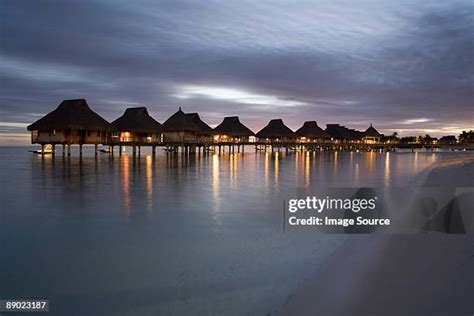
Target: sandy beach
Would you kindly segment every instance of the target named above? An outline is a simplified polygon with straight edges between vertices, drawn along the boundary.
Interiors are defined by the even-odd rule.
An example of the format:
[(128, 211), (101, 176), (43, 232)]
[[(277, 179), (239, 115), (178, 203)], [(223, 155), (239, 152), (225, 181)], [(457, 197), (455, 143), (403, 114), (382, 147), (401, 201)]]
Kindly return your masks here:
[[(472, 295), (474, 291), (474, 237), (471, 230), (464, 234), (456, 234), (452, 235), (440, 232), (428, 232), (413, 234), (388, 234), (354, 235), (327, 260), (325, 264), (292, 295), (282, 309), (282, 315), (471, 315), (474, 310)], [(426, 176), (424, 186), (438, 186), (448, 183), (456, 183), (465, 194), (461, 202), (463, 209), (472, 212), (473, 199), (472, 186), (474, 165), (473, 161), (474, 157), (465, 156), (443, 160), (433, 166)], [(455, 175), (455, 181), (446, 182)], [(466, 221), (467, 228), (472, 224)]]

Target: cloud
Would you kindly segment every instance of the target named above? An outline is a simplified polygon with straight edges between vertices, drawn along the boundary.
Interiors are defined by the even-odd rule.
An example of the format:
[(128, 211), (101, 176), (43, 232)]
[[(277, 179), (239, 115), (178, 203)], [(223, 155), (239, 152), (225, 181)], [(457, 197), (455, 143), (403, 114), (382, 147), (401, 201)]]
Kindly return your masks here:
[(51, 111), (63, 98), (86, 98), (93, 108), (110, 120), (121, 114), (126, 106), (142, 104), (162, 122), (180, 106), (198, 112), (212, 124), (218, 124), (224, 115), (239, 115), (250, 125), (260, 129), (271, 118), (280, 116), (293, 128), (299, 127), (305, 119), (316, 119), (320, 125), (336, 122), (364, 130), (371, 121), (381, 131), (405, 127), (403, 121), (429, 117), (434, 120), (413, 122), (417, 127), (438, 130), (445, 126), (472, 126), (474, 121), (472, 110), (474, 95), (474, 30), (472, 19), (474, 4), (470, 1), (362, 1), (294, 1), (278, 2), (244, 1), (171, 1), (115, 2), (98, 1), (1, 1), (0, 16), (2, 20), (1, 80), (0, 113), (5, 122), (28, 122), (34, 119), (29, 113), (42, 114)]
[(432, 121), (432, 119), (428, 118), (415, 118), (411, 119), (407, 119), (404, 121), (400, 123), (402, 124), (410, 124), (423, 123)]
[(281, 97), (269, 95), (256, 94), (244, 90), (224, 87), (200, 86), (189, 86), (183, 86), (178, 89), (178, 93), (173, 96), (182, 99), (187, 99), (195, 97), (205, 97), (218, 100), (230, 101), (242, 104), (246, 104), (262, 106), (281, 107), (290, 107), (306, 105), (306, 103), (304, 102), (286, 99)]

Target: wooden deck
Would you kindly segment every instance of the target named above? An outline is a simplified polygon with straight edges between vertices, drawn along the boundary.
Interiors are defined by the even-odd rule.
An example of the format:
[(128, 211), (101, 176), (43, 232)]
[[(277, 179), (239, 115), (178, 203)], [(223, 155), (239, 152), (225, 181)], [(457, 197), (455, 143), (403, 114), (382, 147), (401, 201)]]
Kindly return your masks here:
[[(118, 155), (122, 155), (122, 149), (125, 147), (131, 147), (133, 155), (140, 155), (141, 147), (152, 147), (152, 154), (156, 154), (156, 148), (163, 147), (166, 152), (170, 154), (182, 153), (183, 154), (195, 154), (212, 152), (219, 153), (240, 153), (245, 151), (245, 147), (253, 147), (254, 152), (277, 152), (284, 151), (286, 152), (299, 151), (393, 151), (399, 149), (409, 149), (414, 150), (423, 148), (429, 150), (444, 148), (451, 150), (474, 150), (474, 144), (470, 143), (462, 144), (403, 144), (383, 143), (369, 144), (352, 142), (348, 143), (324, 142), (320, 143), (298, 142), (271, 142), (267, 141), (263, 142), (202, 142), (196, 141), (174, 142), (119, 142), (114, 140), (105, 142), (100, 144), (109, 148), (107, 152), (114, 156), (114, 149), (118, 147)], [(71, 155), (71, 145), (79, 145), (79, 154), (82, 155), (82, 149), (83, 145), (94, 145), (96, 156), (99, 151), (97, 143), (85, 143), (81, 144), (61, 143), (41, 143), (42, 149), (46, 145), (52, 145), (52, 154), (56, 154), (55, 145), (62, 145), (62, 155)]]

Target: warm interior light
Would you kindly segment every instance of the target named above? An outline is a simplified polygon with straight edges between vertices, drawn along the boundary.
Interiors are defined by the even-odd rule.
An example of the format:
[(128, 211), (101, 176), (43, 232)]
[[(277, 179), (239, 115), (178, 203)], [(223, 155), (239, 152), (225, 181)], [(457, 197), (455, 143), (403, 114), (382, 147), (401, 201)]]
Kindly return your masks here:
[(132, 140), (131, 137), (131, 133), (129, 132), (122, 132), (120, 135), (120, 141), (123, 142), (127, 142)]

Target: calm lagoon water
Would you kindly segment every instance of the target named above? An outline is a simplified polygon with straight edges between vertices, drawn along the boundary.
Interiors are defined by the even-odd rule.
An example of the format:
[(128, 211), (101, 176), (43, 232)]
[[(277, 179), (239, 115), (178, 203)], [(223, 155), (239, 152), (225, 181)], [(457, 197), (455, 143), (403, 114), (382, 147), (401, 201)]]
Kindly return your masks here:
[(282, 229), (282, 196), (298, 187), (309, 188), (320, 186), (345, 187), (395, 187), (418, 186), (432, 167), (447, 157), (468, 154), (445, 152), (340, 153), (334, 152), (277, 154), (254, 153), (249, 147), (244, 154), (167, 157), (163, 152), (154, 157), (144, 150), (140, 158), (134, 159), (128, 155), (111, 157), (103, 153), (96, 158), (89, 152), (81, 159), (74, 154), (69, 158), (32, 155), (26, 147), (1, 147), (0, 160), (2, 180), (0, 225), (0, 298), (45, 298), (50, 300), (50, 315), (145, 315), (214, 314), (234, 312), (239, 315), (276, 313), (309, 273), (314, 272), (348, 237), (344, 235), (327, 235), (285, 234)]

